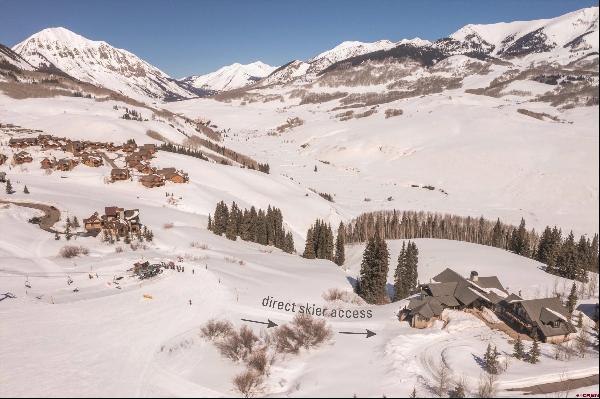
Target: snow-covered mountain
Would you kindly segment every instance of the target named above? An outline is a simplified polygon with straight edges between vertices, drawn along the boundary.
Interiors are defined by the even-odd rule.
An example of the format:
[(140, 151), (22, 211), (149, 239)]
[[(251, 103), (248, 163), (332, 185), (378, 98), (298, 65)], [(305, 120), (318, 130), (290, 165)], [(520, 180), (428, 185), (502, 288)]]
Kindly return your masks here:
[(212, 91), (223, 91), (235, 89), (247, 86), (267, 76), (278, 68), (259, 61), (248, 64), (235, 63), (221, 68), (216, 71), (202, 75), (188, 77), (181, 79), (182, 83), (190, 85), (195, 88)]
[[(409, 58), (415, 59), (428, 66), (454, 55), (467, 55), (471, 57), (494, 57), (516, 63), (523, 61), (523, 65), (540, 62), (544, 63), (553, 62), (563, 65), (586, 56), (598, 54), (598, 7), (591, 7), (575, 11), (555, 18), (530, 21), (476, 25), (467, 25), (447, 37), (432, 42), (420, 39), (402, 40), (395, 42), (384, 40), (371, 43), (355, 42), (345, 42), (306, 61), (308, 66), (302, 69), (306, 73), (299, 73), (298, 61), (287, 64), (264, 81), (269, 84), (287, 84), (291, 79), (309, 80), (328, 69), (333, 69), (337, 66), (344, 66), (348, 60), (355, 66), (365, 61), (374, 60)], [(293, 71), (285, 71), (290, 67)]]
[(24, 59), (20, 55), (16, 53), (11, 49), (1, 44), (0, 45), (0, 67), (6, 69), (10, 69), (14, 68), (29, 71), (36, 69)]
[(180, 98), (192, 97), (193, 95), (182, 87), (164, 72), (126, 50), (116, 48), (103, 41), (93, 41), (62, 27), (44, 29), (14, 46), (13, 50), (34, 66), (38, 68), (47, 67), (55, 67), (77, 79), (110, 89), (143, 101), (150, 99), (165, 100)]
[(481, 25), (469, 24), (450, 35), (450, 39), (460, 42), (463, 49), (478, 49), (487, 54), (499, 57), (521, 57), (537, 53), (545, 53), (544, 58), (553, 57), (565, 57), (574, 52), (590, 50), (598, 52), (598, 7), (590, 7), (565, 14), (556, 18)]
[(331, 49), (323, 52), (310, 59), (307, 63), (310, 63), (310, 72), (318, 72), (326, 68), (330, 65), (341, 60), (360, 55), (376, 51), (389, 49), (394, 47), (396, 44), (388, 40), (379, 40), (379, 41), (368, 43), (357, 41), (345, 41)]

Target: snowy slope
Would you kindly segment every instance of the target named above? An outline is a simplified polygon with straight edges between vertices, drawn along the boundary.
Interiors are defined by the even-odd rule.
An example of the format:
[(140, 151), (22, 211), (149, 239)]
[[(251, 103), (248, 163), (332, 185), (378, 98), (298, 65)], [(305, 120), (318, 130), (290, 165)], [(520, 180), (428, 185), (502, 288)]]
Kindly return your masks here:
[(309, 69), (310, 72), (319, 72), (323, 70), (333, 63), (352, 57), (376, 51), (389, 49), (395, 46), (395, 44), (388, 40), (382, 40), (371, 43), (367, 43), (358, 41), (345, 41), (331, 49), (323, 52), (312, 58), (307, 62), (311, 65)]
[(219, 91), (225, 91), (240, 88), (254, 83), (274, 71), (278, 67), (273, 67), (262, 62), (258, 61), (248, 64), (243, 64), (235, 63), (221, 68), (216, 71), (204, 75), (192, 76), (181, 79), (182, 82), (189, 84), (194, 87), (206, 90)]
[(521, 21), (506, 23), (500, 23), (484, 25), (467, 25), (451, 35), (452, 39), (464, 42), (482, 45), (484, 48), (488, 48), (491, 55), (509, 57), (515, 56), (519, 57), (535, 53), (544, 53), (549, 52), (554, 55), (564, 57), (570, 53), (582, 51), (598, 52), (598, 7), (591, 7), (572, 12), (555, 18), (530, 21)]
[(24, 59), (20, 55), (16, 53), (11, 49), (1, 44), (0, 45), (0, 68), (9, 69), (16, 68), (21, 70), (30, 71), (36, 69)]
[(77, 79), (110, 89), (139, 100), (160, 100), (184, 97), (192, 97), (193, 95), (181, 87), (165, 73), (126, 50), (118, 49), (103, 41), (92, 41), (62, 27), (45, 29), (31, 36), (22, 42), (14, 46), (13, 50), (24, 58), (31, 64), (37, 67), (55, 67)]

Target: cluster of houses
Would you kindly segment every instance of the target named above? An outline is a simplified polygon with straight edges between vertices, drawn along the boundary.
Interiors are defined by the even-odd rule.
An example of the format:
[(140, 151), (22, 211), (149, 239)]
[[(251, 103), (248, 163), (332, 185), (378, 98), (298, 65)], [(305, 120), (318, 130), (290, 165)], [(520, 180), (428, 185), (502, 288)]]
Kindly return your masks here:
[(33, 162), (33, 157), (23, 149), (34, 146), (39, 147), (43, 150), (61, 150), (73, 154), (73, 158), (63, 158), (58, 160), (55, 158), (44, 158), (40, 163), (41, 168), (46, 170), (53, 169), (61, 171), (70, 171), (80, 163), (90, 167), (98, 167), (104, 164), (102, 157), (97, 151), (103, 149), (112, 150), (120, 148), (111, 143), (72, 140), (45, 134), (40, 134), (36, 137), (12, 138), (8, 141), (11, 148), (22, 150), (17, 152), (13, 156), (14, 163), (18, 165)]
[[(130, 180), (134, 171), (141, 174), (139, 180), (142, 185), (150, 188), (164, 186), (167, 181), (175, 183), (185, 183), (189, 181), (188, 175), (184, 172), (175, 168), (168, 168), (158, 169), (151, 166), (149, 161), (153, 158), (158, 149), (154, 144), (146, 144), (139, 146), (132, 139), (120, 146), (110, 142), (81, 141), (44, 134), (40, 134), (36, 137), (14, 138), (9, 139), (9, 147), (18, 150), (13, 156), (13, 162), (18, 165), (33, 162), (33, 158), (25, 149), (34, 146), (39, 147), (43, 150), (55, 149), (70, 153), (74, 157), (61, 159), (51, 158), (44, 158), (40, 163), (41, 168), (48, 170), (53, 169), (66, 172), (71, 170), (81, 163), (90, 167), (99, 167), (104, 164), (103, 157), (98, 151), (102, 150), (111, 152), (122, 151), (125, 155), (125, 168), (112, 168), (110, 176), (112, 182)], [(7, 161), (6, 155), (0, 154), (0, 165)]]
[(124, 237), (133, 234), (137, 234), (141, 232), (141, 226), (139, 218), (139, 210), (137, 209), (126, 210), (126, 209), (114, 206), (105, 207), (104, 214), (100, 215), (96, 212), (88, 218), (84, 219), (83, 220), (84, 227), (87, 232), (93, 235), (96, 235), (102, 231), (104, 231), (113, 236)]
[(164, 186), (166, 181), (170, 181), (174, 183), (185, 183), (189, 181), (188, 175), (182, 171), (172, 168), (157, 169), (151, 166), (149, 162), (153, 157), (157, 150), (156, 146), (152, 144), (146, 144), (139, 147), (133, 142), (129, 142), (121, 149), (128, 154), (125, 158), (125, 163), (128, 168), (114, 168), (111, 172), (111, 181), (116, 181), (127, 180), (131, 178), (131, 169), (135, 170), (143, 175), (138, 180), (144, 186), (150, 188)]
[(544, 342), (559, 343), (568, 340), (576, 330), (570, 320), (568, 309), (564, 306), (558, 297), (526, 300), (517, 295), (508, 293), (496, 276), (480, 277), (476, 271), (471, 272), (470, 276), (466, 278), (448, 268), (433, 278), (431, 283), (419, 285), (420, 293), (411, 299), (408, 305), (399, 314), (400, 320), (407, 320), (413, 328), (426, 328), (432, 325), (434, 321), (440, 319), (444, 309), (489, 308), (504, 322), (519, 332), (525, 333)]

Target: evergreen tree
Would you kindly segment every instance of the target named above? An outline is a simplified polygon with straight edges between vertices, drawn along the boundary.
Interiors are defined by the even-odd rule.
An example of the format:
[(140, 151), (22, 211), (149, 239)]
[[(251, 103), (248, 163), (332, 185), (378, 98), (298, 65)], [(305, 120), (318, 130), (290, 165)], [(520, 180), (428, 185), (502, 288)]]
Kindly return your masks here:
[(256, 222), (257, 223), (256, 228), (256, 235), (255, 242), (264, 245), (268, 245), (267, 227), (266, 216), (264, 211), (261, 208), (258, 212)]
[(417, 398), (416, 388), (414, 386), (413, 389), (409, 397), (412, 398)]
[(516, 359), (523, 360), (525, 356), (523, 343), (519, 334), (517, 338), (515, 341), (514, 346), (513, 355)]
[(334, 261), (338, 266), (342, 266), (345, 261), (345, 230), (344, 225), (341, 221), (337, 233), (336, 243), (335, 250), (335, 257)]
[(56, 231), (55, 234), (54, 239), (56, 240), (60, 240), (60, 237), (58, 233)]
[(492, 236), (491, 245), (495, 247), (501, 248), (502, 246), (503, 237), (504, 237), (502, 226), (499, 218), (498, 218), (496, 223), (493, 228), (492, 232)]
[(560, 252), (557, 259), (557, 269), (558, 275), (570, 279), (576, 279), (581, 276), (580, 267), (577, 262), (577, 249), (574, 240), (574, 236), (571, 231), (567, 238), (563, 243), (560, 249)]
[(7, 179), (6, 182), (6, 186), (5, 190), (7, 194), (13, 194), (14, 192), (10, 179)]
[(577, 323), (577, 327), (581, 329), (582, 327), (583, 329), (583, 316), (582, 312), (579, 312), (578, 317)]
[(386, 290), (387, 276), (389, 265), (389, 254), (385, 240), (382, 239), (379, 234), (375, 234), (368, 242), (365, 250), (363, 254), (363, 259), (361, 264), (360, 277), (360, 290), (359, 294), (367, 303), (376, 304), (386, 303)]
[(23, 192), (26, 194), (29, 194), (30, 193), (28, 189), (27, 185), (25, 185), (24, 188)]
[(303, 255), (304, 258), (311, 259), (315, 259), (316, 257), (315, 253), (314, 252), (314, 244), (313, 229), (309, 228), (306, 239), (305, 245), (305, 249)]
[(498, 374), (499, 370), (499, 364), (498, 360), (499, 354), (496, 347), (491, 345), (492, 344), (488, 344), (484, 358), (484, 362), (486, 371), (491, 374)]
[(78, 220), (77, 216), (74, 216), (73, 220), (72, 221), (72, 226), (76, 228), (79, 228), (80, 226), (80, 224)]
[(293, 253), (295, 250), (294, 246), (294, 242), (293, 237), (291, 232), (287, 232), (285, 236), (285, 239), (284, 246), (283, 250), (288, 253)]
[(406, 285), (404, 281), (406, 277), (406, 245), (403, 241), (402, 247), (400, 253), (398, 257), (398, 261), (394, 276), (395, 280), (394, 286), (395, 292), (394, 296), (393, 301), (398, 301), (404, 299), (408, 294), (406, 289)]
[(570, 319), (575, 307), (578, 299), (577, 294), (577, 288), (575, 282), (573, 282), (572, 287), (570, 293), (567, 298), (567, 301), (566, 306), (569, 312), (569, 317)]
[(72, 238), (71, 229), (71, 225), (69, 220), (67, 217), (67, 222), (65, 230), (65, 236), (66, 240), (70, 240)]
[(213, 223), (213, 227), (212, 231), (217, 235), (221, 235), (226, 232), (229, 219), (229, 211), (227, 205), (221, 200), (217, 205), (215, 209)]
[(515, 253), (519, 255), (526, 256), (530, 256), (530, 244), (529, 240), (528, 233), (525, 227), (525, 220), (522, 218), (518, 229), (517, 229), (512, 232), (510, 250)]
[(528, 356), (528, 361), (533, 364), (535, 364), (539, 362), (540, 350), (539, 344), (537, 340), (537, 339), (534, 338), (533, 343), (530, 349)]
[(209, 214), (208, 217), (208, 222), (207, 229), (210, 231), (212, 231), (213, 227), (212, 218), (211, 219), (211, 214)]
[(234, 242), (237, 238), (238, 230), (237, 205), (233, 202), (231, 207), (231, 211), (229, 212), (227, 224), (225, 234), (227, 239), (234, 240)]

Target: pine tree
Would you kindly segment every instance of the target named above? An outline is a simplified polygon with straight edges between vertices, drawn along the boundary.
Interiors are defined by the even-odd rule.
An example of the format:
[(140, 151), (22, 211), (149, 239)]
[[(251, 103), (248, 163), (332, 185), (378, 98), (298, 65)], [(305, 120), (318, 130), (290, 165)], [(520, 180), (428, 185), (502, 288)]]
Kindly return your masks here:
[(285, 239), (284, 246), (283, 250), (288, 253), (293, 253), (295, 250), (294, 246), (294, 242), (293, 237), (291, 232), (287, 232), (285, 236)]
[(416, 389), (414, 386), (413, 389), (409, 397), (412, 398), (417, 398), (417, 394)]
[(232, 205), (231, 210), (229, 213), (225, 234), (226, 238), (227, 238), (234, 241), (237, 239), (237, 229), (238, 225), (236, 209), (237, 209), (235, 202)]
[(344, 223), (340, 222), (337, 233), (336, 243), (335, 250), (335, 257), (334, 261), (338, 266), (342, 266), (345, 261), (345, 230)]
[(360, 290), (359, 294), (367, 303), (376, 304), (386, 303), (386, 290), (387, 276), (389, 265), (389, 254), (386, 242), (376, 233), (368, 242), (365, 250), (363, 254), (363, 259), (361, 264), (360, 277)]
[(484, 355), (484, 362), (486, 371), (491, 374), (497, 374), (499, 370), (499, 366), (498, 361), (499, 354), (496, 347), (489, 344)]
[(80, 226), (80, 224), (78, 220), (77, 216), (74, 216), (73, 220), (72, 221), (72, 226), (76, 228), (79, 228)]
[(581, 329), (583, 326), (583, 313), (579, 311), (577, 323), (577, 327)]
[(23, 192), (26, 194), (29, 194), (30, 193), (28, 189), (27, 185), (25, 185), (24, 188)]
[(563, 243), (560, 249), (560, 252), (557, 259), (557, 271), (560, 276), (570, 279), (576, 279), (581, 276), (580, 267), (577, 262), (577, 250), (575, 245), (573, 232), (571, 232)]
[(210, 231), (212, 231), (213, 228), (212, 223), (213, 225), (211, 215), (210, 213), (208, 216), (208, 222), (207, 229)]
[(519, 255), (526, 256), (530, 256), (530, 244), (529, 240), (528, 233), (525, 227), (525, 220), (522, 218), (518, 229), (514, 230), (511, 237), (511, 241), (510, 250), (515, 253)]
[(11, 179), (7, 179), (6, 182), (6, 189), (5, 189), (7, 194), (12, 194), (14, 193), (11, 181), (9, 180)]
[(213, 223), (213, 227), (212, 231), (217, 235), (221, 235), (226, 232), (228, 222), (229, 218), (229, 211), (227, 206), (224, 201), (220, 201), (217, 205), (215, 209)]
[(574, 310), (578, 299), (577, 294), (577, 288), (575, 282), (573, 282), (572, 287), (570, 293), (567, 298), (567, 301), (566, 306), (569, 312), (569, 318), (571, 318), (571, 316)]
[(55, 232), (55, 234), (54, 239), (56, 240), (60, 240), (60, 236), (59, 236), (58, 232)]
[(523, 360), (525, 356), (523, 343), (519, 334), (517, 338), (515, 341), (514, 346), (513, 355), (516, 359)]
[(314, 244), (313, 229), (309, 228), (306, 239), (305, 245), (305, 249), (303, 255), (304, 258), (311, 259), (315, 259), (316, 257), (315, 253), (314, 252)]
[(492, 236), (491, 245), (495, 247), (501, 248), (502, 247), (502, 243), (503, 237), (504, 236), (502, 226), (499, 218), (498, 218), (492, 232)]
[(394, 286), (395, 290), (393, 301), (398, 301), (404, 299), (408, 295), (405, 282), (406, 277), (406, 245), (404, 241), (401, 250), (397, 261), (398, 261), (394, 276), (395, 280)]
[(539, 362), (540, 350), (539, 344), (537, 340), (537, 339), (534, 338), (533, 343), (530, 349), (528, 356), (528, 361), (533, 364), (535, 364)]

